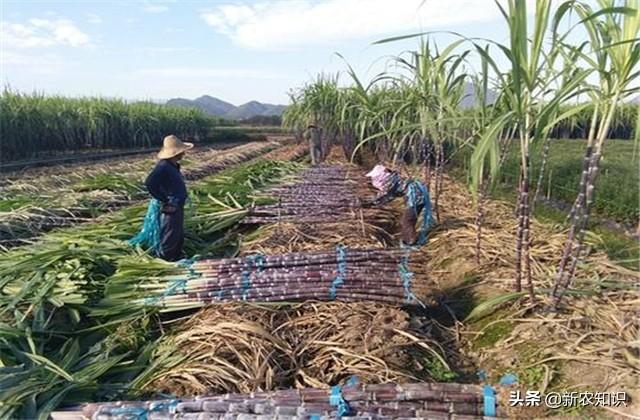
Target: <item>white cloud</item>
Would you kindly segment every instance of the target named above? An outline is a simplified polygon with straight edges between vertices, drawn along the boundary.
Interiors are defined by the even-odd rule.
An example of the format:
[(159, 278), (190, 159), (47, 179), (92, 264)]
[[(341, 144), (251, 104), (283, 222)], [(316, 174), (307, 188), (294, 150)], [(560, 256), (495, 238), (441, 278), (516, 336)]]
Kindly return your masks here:
[(48, 47), (56, 45), (65, 45), (75, 47), (89, 45), (90, 39), (88, 35), (80, 30), (72, 21), (65, 19), (60, 19), (52, 20), (48, 19), (32, 18), (25, 24), (9, 22), (2, 22), (0, 29), (0, 35), (3, 40), (3, 48), (25, 48)]
[(195, 67), (169, 67), (165, 68), (153, 68), (137, 70), (136, 74), (140, 76), (166, 78), (182, 78), (186, 79), (201, 78), (214, 78), (267, 79), (280, 79), (285, 77), (279, 72), (268, 71), (251, 68), (247, 69), (243, 68), (215, 68), (203, 67), (199, 68)]
[(309, 0), (293, 1), (263, 2), (250, 5), (238, 3), (221, 5), (201, 13), (201, 17), (218, 32), (230, 37), (233, 41), (242, 46), (258, 49), (293, 49), (310, 45), (329, 44), (339, 41), (392, 34), (405, 34), (411, 31), (439, 29), (448, 26), (470, 22), (487, 21), (500, 15), (498, 9), (493, 2), (473, 0), (325, 0), (321, 2)]

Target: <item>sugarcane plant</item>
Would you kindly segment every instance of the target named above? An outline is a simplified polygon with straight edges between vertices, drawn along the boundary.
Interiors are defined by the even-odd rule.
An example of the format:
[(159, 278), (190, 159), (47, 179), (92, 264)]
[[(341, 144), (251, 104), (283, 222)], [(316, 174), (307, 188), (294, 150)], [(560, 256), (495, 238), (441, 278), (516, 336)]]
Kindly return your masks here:
[[(463, 97), (464, 89), (468, 76), (464, 71), (460, 71), (469, 52), (468, 50), (455, 54), (455, 49), (460, 45), (461, 41), (455, 42), (447, 46), (444, 50), (440, 51), (427, 40), (421, 43), (420, 51), (412, 53), (412, 61), (400, 60), (401, 64), (409, 70), (409, 83), (411, 95), (409, 100), (413, 112), (417, 115), (419, 123), (419, 139), (424, 143), (428, 143), (435, 158), (435, 174), (433, 194), (435, 218), (439, 221), (439, 199), (443, 189), (443, 179), (445, 163), (445, 144), (454, 144), (459, 140), (458, 136), (461, 132), (458, 125), (461, 119), (460, 106)], [(430, 165), (431, 153), (426, 156)]]
[(2, 126), (3, 140), (0, 144), (0, 153), (5, 161), (27, 159), (45, 153), (91, 149), (136, 148), (157, 146), (165, 135), (173, 133), (183, 137), (198, 139), (205, 137), (214, 126), (218, 124), (219, 119), (209, 116), (197, 109), (172, 107), (148, 102), (129, 103), (124, 100), (100, 98), (70, 98), (55, 96), (46, 96), (40, 93), (24, 94), (5, 88), (0, 95), (0, 107), (3, 111), (0, 115), (0, 125)]
[(321, 148), (323, 158), (327, 155), (331, 145), (335, 140), (338, 134), (338, 116), (337, 112), (339, 105), (338, 75), (331, 75), (321, 74), (312, 82), (307, 84), (302, 88), (291, 94), (295, 101), (294, 109), (286, 116), (288, 126), (305, 127), (311, 124), (315, 125), (319, 128), (321, 136)]
[(584, 256), (585, 247), (584, 237), (588, 224), (595, 191), (595, 184), (598, 174), (605, 143), (609, 137), (612, 123), (619, 104), (626, 98), (637, 93), (640, 89), (634, 83), (640, 75), (638, 64), (640, 60), (640, 6), (637, 0), (627, 0), (620, 7), (612, 0), (601, 0), (597, 3), (602, 8), (596, 12), (588, 5), (581, 2), (569, 2), (561, 12), (575, 10), (581, 19), (580, 23), (588, 35), (589, 41), (577, 47), (568, 46), (596, 73), (598, 83), (590, 87), (588, 93), (593, 104), (590, 126), (583, 162), (583, 168), (578, 189), (578, 194), (569, 214), (571, 224), (558, 268), (552, 292), (552, 308), (557, 308), (563, 296), (570, 285), (577, 265)]
[[(520, 174), (516, 212), (518, 221), (516, 237), (515, 286), (517, 292), (522, 290), (523, 275), (530, 298), (534, 300), (534, 291), (531, 270), (530, 244), (532, 239), (531, 225), (530, 188), (530, 176), (531, 172), (530, 153), (531, 145), (547, 138), (554, 125), (567, 116), (558, 114), (559, 106), (577, 95), (583, 82), (590, 72), (580, 68), (574, 68), (564, 84), (554, 84), (558, 76), (553, 72), (549, 72), (548, 68), (553, 66), (558, 55), (554, 50), (562, 45), (567, 35), (559, 33), (557, 18), (552, 21), (550, 0), (536, 2), (532, 32), (528, 30), (527, 2), (523, 0), (510, 0), (506, 8), (496, 2), (509, 26), (510, 40), (509, 46), (493, 42), (490, 46), (495, 46), (504, 56), (508, 63), (507, 71), (503, 73), (485, 45), (476, 44), (476, 50), (489, 64), (493, 73), (503, 88), (502, 93), (509, 108), (495, 121), (486, 130), (481, 143), (495, 143), (495, 135), (504, 128), (513, 125), (515, 138), (519, 145), (520, 157)], [(477, 150), (476, 162), (482, 159), (481, 153), (487, 153), (495, 148), (481, 145)], [(545, 48), (544, 40), (546, 36), (552, 37)], [(578, 112), (574, 109), (569, 112)]]
[(289, 92), (289, 96), (290, 102), (283, 112), (282, 117), (282, 127), (292, 132), (297, 142), (302, 142), (303, 138), (303, 133), (306, 128), (303, 115), (302, 114), (302, 108), (299, 97), (295, 92)]

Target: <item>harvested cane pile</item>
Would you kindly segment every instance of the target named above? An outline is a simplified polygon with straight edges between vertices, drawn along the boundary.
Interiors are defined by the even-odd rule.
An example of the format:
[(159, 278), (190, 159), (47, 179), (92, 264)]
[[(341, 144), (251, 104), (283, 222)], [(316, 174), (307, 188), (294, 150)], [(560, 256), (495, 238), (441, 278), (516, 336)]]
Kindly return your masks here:
[(337, 386), (330, 390), (309, 388), (297, 390), (286, 390), (245, 394), (231, 394), (204, 397), (188, 400), (179, 399), (142, 402), (122, 402), (103, 404), (87, 404), (81, 412), (85, 417), (98, 420), (136, 414), (152, 419), (157, 418), (259, 419), (272, 418), (303, 419), (330, 419), (348, 415), (352, 418), (382, 419), (401, 418), (455, 419), (471, 419), (482, 418), (484, 412), (481, 386), (441, 383), (419, 383), (397, 384), (390, 383), (377, 385), (359, 384), (348, 384), (343, 387)]
[(404, 249), (379, 249), (353, 250), (340, 246), (333, 252), (313, 252), (272, 255), (255, 254), (236, 258), (201, 260), (175, 267), (167, 274), (145, 279), (142, 284), (124, 276), (120, 282), (117, 276), (113, 277), (109, 287), (128, 299), (142, 289), (146, 297), (133, 302), (134, 306), (159, 306), (165, 311), (176, 311), (216, 303), (240, 301), (255, 302), (281, 302), (307, 300), (371, 301), (400, 305), (417, 302), (412, 287), (413, 276), (417, 274), (425, 278), (424, 262), (416, 259)]
[(392, 235), (388, 232), (394, 229), (397, 218), (389, 208), (361, 208), (361, 201), (375, 196), (361, 170), (354, 166), (335, 163), (331, 165), (321, 165), (304, 171), (296, 182), (275, 187), (265, 191), (264, 195), (272, 198), (277, 203), (268, 205), (256, 206), (249, 209), (249, 216), (243, 222), (249, 224), (265, 224), (249, 240), (245, 240), (243, 249), (268, 253), (281, 253), (297, 251), (326, 249), (342, 243), (360, 248), (382, 247), (392, 242)]
[[(239, 258), (196, 262), (180, 271), (145, 280), (145, 291), (151, 291), (152, 298), (137, 302), (162, 306), (169, 311), (231, 300), (262, 301), (319, 300), (367, 300), (367, 303), (318, 302), (302, 304), (290, 309), (286, 306), (269, 309), (229, 303), (208, 308), (194, 315), (170, 338), (166, 340), (153, 359), (166, 366), (153, 375), (142, 375), (146, 380), (135, 387), (166, 391), (181, 395), (236, 391), (244, 392), (288, 386), (329, 386), (354, 373), (370, 383), (439, 378), (450, 370), (441, 355), (445, 352), (426, 335), (408, 329), (408, 314), (396, 308), (375, 302), (388, 302), (398, 305), (415, 302), (413, 292), (424, 297), (433, 291), (426, 279), (426, 261), (404, 249), (384, 249), (380, 240), (367, 228), (364, 232), (349, 219), (329, 223), (299, 223), (291, 222), (262, 226), (253, 236), (242, 241)], [(382, 230), (394, 216), (393, 209), (365, 209), (365, 225)], [(348, 188), (351, 200), (373, 195), (365, 183), (356, 183)], [(293, 247), (300, 252), (286, 252)]]
[(349, 167), (334, 165), (319, 165), (305, 171), (301, 176), (301, 181), (291, 185), (281, 185), (268, 189), (264, 194), (277, 199), (278, 203), (273, 205), (257, 206), (250, 209), (251, 217), (246, 219), (244, 223), (269, 223), (293, 221), (300, 223), (320, 223), (333, 222), (337, 219), (345, 218), (353, 220), (358, 220), (356, 212), (361, 211), (357, 194), (357, 185), (365, 182), (364, 178), (350, 172)]
[(136, 381), (133, 387), (151, 392), (163, 392), (185, 397), (224, 392), (249, 392), (287, 387), (328, 387), (356, 374), (364, 383), (402, 382), (432, 379), (449, 366), (441, 355), (445, 352), (435, 342), (413, 330), (407, 313), (392, 306), (367, 303), (310, 303), (287, 305), (257, 305), (237, 303), (206, 308), (182, 324), (164, 340), (154, 354), (152, 364)]

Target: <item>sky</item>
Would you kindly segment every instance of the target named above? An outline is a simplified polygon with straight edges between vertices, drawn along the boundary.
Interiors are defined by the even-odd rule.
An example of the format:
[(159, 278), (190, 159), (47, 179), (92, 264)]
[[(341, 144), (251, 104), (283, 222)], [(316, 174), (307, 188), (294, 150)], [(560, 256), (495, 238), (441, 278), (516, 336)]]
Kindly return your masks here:
[[(417, 38), (372, 46), (376, 40), (423, 31), (451, 31), (507, 43), (506, 24), (493, 0), (324, 0), (228, 1), (210, 0), (192, 1), (158, 0), (62, 1), (0, 0), (0, 76), (3, 84), (19, 91), (34, 91), (71, 96), (92, 96), (121, 97), (133, 100), (164, 100), (175, 97), (193, 98), (207, 94), (238, 105), (252, 100), (288, 104), (288, 91), (310, 80), (319, 72), (333, 73), (347, 70), (340, 53), (365, 81), (387, 67), (391, 56), (417, 48)], [(453, 41), (454, 36), (441, 33), (435, 38), (442, 43)]]

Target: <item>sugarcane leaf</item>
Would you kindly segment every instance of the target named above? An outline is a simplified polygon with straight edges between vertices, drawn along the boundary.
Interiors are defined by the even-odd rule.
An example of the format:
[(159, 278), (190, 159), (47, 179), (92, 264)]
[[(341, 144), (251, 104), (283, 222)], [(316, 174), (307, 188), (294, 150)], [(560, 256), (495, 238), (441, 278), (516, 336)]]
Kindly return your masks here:
[(42, 366), (49, 371), (71, 382), (75, 381), (74, 380), (73, 376), (66, 372), (59, 366), (50, 360), (43, 356), (38, 355), (32, 353), (24, 352), (22, 353), (35, 363)]
[(465, 322), (469, 322), (477, 320), (486, 316), (494, 312), (497, 308), (506, 303), (517, 299), (521, 297), (526, 295), (526, 292), (515, 292), (501, 295), (484, 301), (478, 305), (474, 307), (472, 311), (468, 315), (465, 319)]

